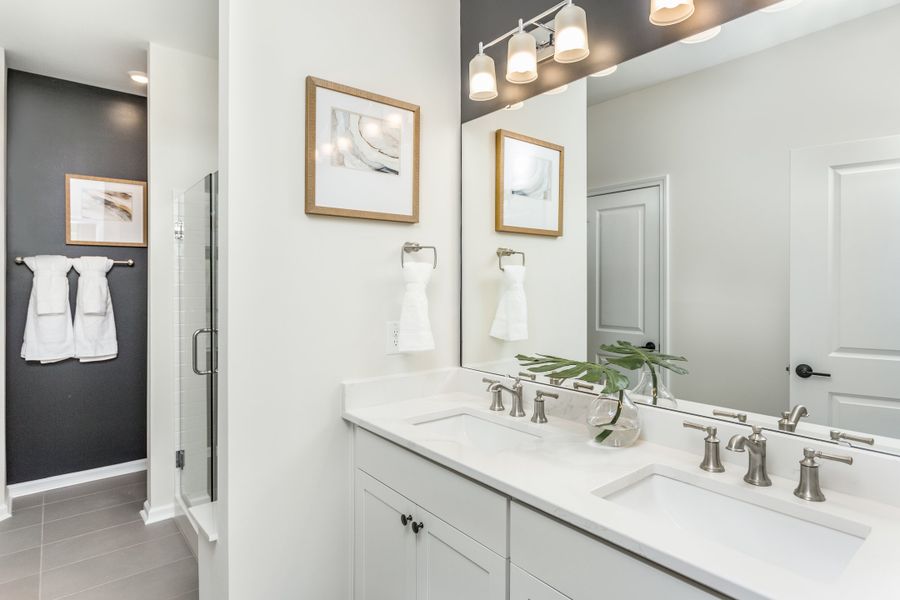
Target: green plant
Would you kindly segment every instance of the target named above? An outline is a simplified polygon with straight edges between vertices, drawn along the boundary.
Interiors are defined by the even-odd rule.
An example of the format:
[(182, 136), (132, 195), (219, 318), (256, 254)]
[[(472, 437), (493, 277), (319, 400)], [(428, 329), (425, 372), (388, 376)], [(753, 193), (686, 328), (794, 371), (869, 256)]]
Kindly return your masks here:
[(619, 340), (615, 345), (602, 345), (601, 350), (613, 355), (604, 357), (609, 363), (629, 370), (635, 370), (647, 365), (652, 381), (652, 404), (656, 406), (658, 398), (658, 369), (663, 368), (678, 374), (687, 374), (688, 370), (671, 361), (687, 361), (686, 357), (664, 354), (660, 354), (647, 349), (635, 346), (629, 342)]
[(628, 387), (629, 381), (626, 376), (614, 368), (606, 364), (576, 361), (549, 355), (543, 355), (529, 356), (520, 354), (515, 357), (528, 371), (545, 375), (552, 378), (563, 379), (576, 378), (589, 383), (604, 383), (603, 393), (614, 394)]

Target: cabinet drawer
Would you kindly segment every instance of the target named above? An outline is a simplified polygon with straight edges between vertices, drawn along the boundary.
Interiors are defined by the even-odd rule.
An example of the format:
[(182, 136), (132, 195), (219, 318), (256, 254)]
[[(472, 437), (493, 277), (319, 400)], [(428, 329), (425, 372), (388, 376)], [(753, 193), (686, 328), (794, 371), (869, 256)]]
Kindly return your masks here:
[(503, 557), (507, 557), (507, 498), (363, 429), (355, 427), (355, 458), (357, 467), (434, 514), (440, 515), (441, 519)]
[(570, 600), (570, 599), (513, 564), (510, 564), (510, 600)]
[(510, 506), (510, 560), (535, 577), (573, 600), (594, 600), (599, 597), (620, 598), (665, 598), (669, 600), (704, 600), (718, 597), (662, 569), (514, 502)]

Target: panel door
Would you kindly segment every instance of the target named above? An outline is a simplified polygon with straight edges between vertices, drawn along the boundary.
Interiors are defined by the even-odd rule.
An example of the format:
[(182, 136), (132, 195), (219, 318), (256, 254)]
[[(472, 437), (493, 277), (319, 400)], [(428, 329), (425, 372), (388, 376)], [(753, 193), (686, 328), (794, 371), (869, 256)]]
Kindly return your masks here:
[(417, 535), (417, 600), (506, 600), (507, 560), (419, 507), (414, 517), (424, 526)]
[(359, 600), (413, 600), (416, 596), (416, 536), (412, 531), (409, 524), (404, 525), (400, 517), (414, 514), (415, 505), (410, 501), (360, 470), (356, 470), (355, 524), (355, 566), (354, 599)]
[[(807, 405), (811, 421), (839, 428), (892, 436), (900, 435), (900, 234), (900, 135), (792, 151), (791, 182), (791, 299), (790, 313), (791, 403)], [(795, 373), (798, 364), (809, 365), (815, 372), (831, 375), (802, 378)]]
[(559, 592), (545, 583), (537, 579), (515, 565), (510, 563), (510, 600), (570, 600), (570, 598)]
[(599, 346), (623, 340), (641, 347), (650, 341), (661, 350), (661, 186), (644, 187), (588, 197), (588, 255), (587, 259), (588, 303), (588, 360), (596, 361)]

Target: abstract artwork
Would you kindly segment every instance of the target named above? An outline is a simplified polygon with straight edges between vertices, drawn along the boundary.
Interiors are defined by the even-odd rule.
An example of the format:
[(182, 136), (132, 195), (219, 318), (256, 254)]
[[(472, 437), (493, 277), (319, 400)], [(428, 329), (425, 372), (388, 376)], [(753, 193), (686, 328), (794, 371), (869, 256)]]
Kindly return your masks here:
[(416, 105), (312, 77), (307, 77), (306, 152), (306, 214), (314, 214), (418, 223), (419, 109)]
[(562, 236), (564, 153), (564, 147), (555, 144), (504, 130), (496, 130), (496, 183), (495, 206), (495, 231), (554, 236)]
[(147, 182), (130, 180), (66, 174), (66, 243), (73, 245), (126, 246), (143, 247), (147, 246)]

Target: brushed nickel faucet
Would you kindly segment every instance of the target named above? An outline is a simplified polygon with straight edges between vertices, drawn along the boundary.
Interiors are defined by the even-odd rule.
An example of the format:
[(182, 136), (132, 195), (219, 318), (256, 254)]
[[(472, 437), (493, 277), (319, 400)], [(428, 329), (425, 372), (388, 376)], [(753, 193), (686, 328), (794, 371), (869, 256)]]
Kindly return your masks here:
[(851, 442), (855, 442), (870, 445), (874, 445), (875, 439), (871, 437), (858, 436), (837, 430), (830, 430), (830, 439), (839, 443), (843, 442), (851, 446)]
[(720, 442), (717, 437), (717, 428), (714, 426), (707, 426), (685, 420), (682, 425), (686, 428), (691, 428), (706, 432), (704, 457), (699, 466), (702, 470), (714, 473), (720, 473), (726, 471), (720, 459)]
[(819, 466), (815, 459), (826, 459), (843, 463), (852, 466), (853, 458), (849, 456), (833, 455), (828, 454), (809, 448), (804, 448), (803, 452), (804, 457), (800, 462), (800, 481), (793, 493), (797, 497), (807, 501), (818, 502), (825, 501), (826, 498), (822, 492), (819, 481)]
[(735, 452), (749, 451), (749, 463), (748, 470), (744, 477), (744, 481), (752, 485), (763, 487), (771, 486), (772, 482), (767, 474), (766, 465), (766, 439), (762, 434), (762, 427), (752, 426), (752, 432), (751, 436), (733, 435), (725, 449)]
[(487, 391), (492, 394), (491, 404), (490, 405), (489, 410), (494, 411), (503, 411), (505, 408), (502, 401), (502, 391), (503, 387), (498, 380), (490, 379), (485, 377), (481, 381), (488, 384)]
[(526, 416), (523, 407), (523, 386), (521, 382), (523, 377), (528, 378), (533, 380), (535, 376), (530, 373), (519, 373), (519, 376), (508, 376), (514, 379), (513, 384), (508, 387), (502, 384), (497, 380), (486, 378), (481, 380), (488, 385), (487, 391), (491, 392), (492, 396), (491, 404), (488, 410), (497, 411), (504, 411), (504, 406), (502, 400), (502, 392), (505, 391), (509, 392), (512, 398), (512, 407), (509, 414), (514, 417), (521, 417)]
[(796, 405), (789, 411), (782, 412), (782, 417), (778, 422), (778, 426), (779, 430), (789, 432), (795, 432), (800, 419), (809, 415), (807, 408), (803, 405)]
[(551, 398), (558, 399), (559, 395), (555, 393), (546, 392), (542, 390), (538, 390), (535, 397), (533, 414), (531, 418), (531, 422), (536, 423), (546, 423), (548, 422), (545, 411), (545, 403), (544, 398)]

